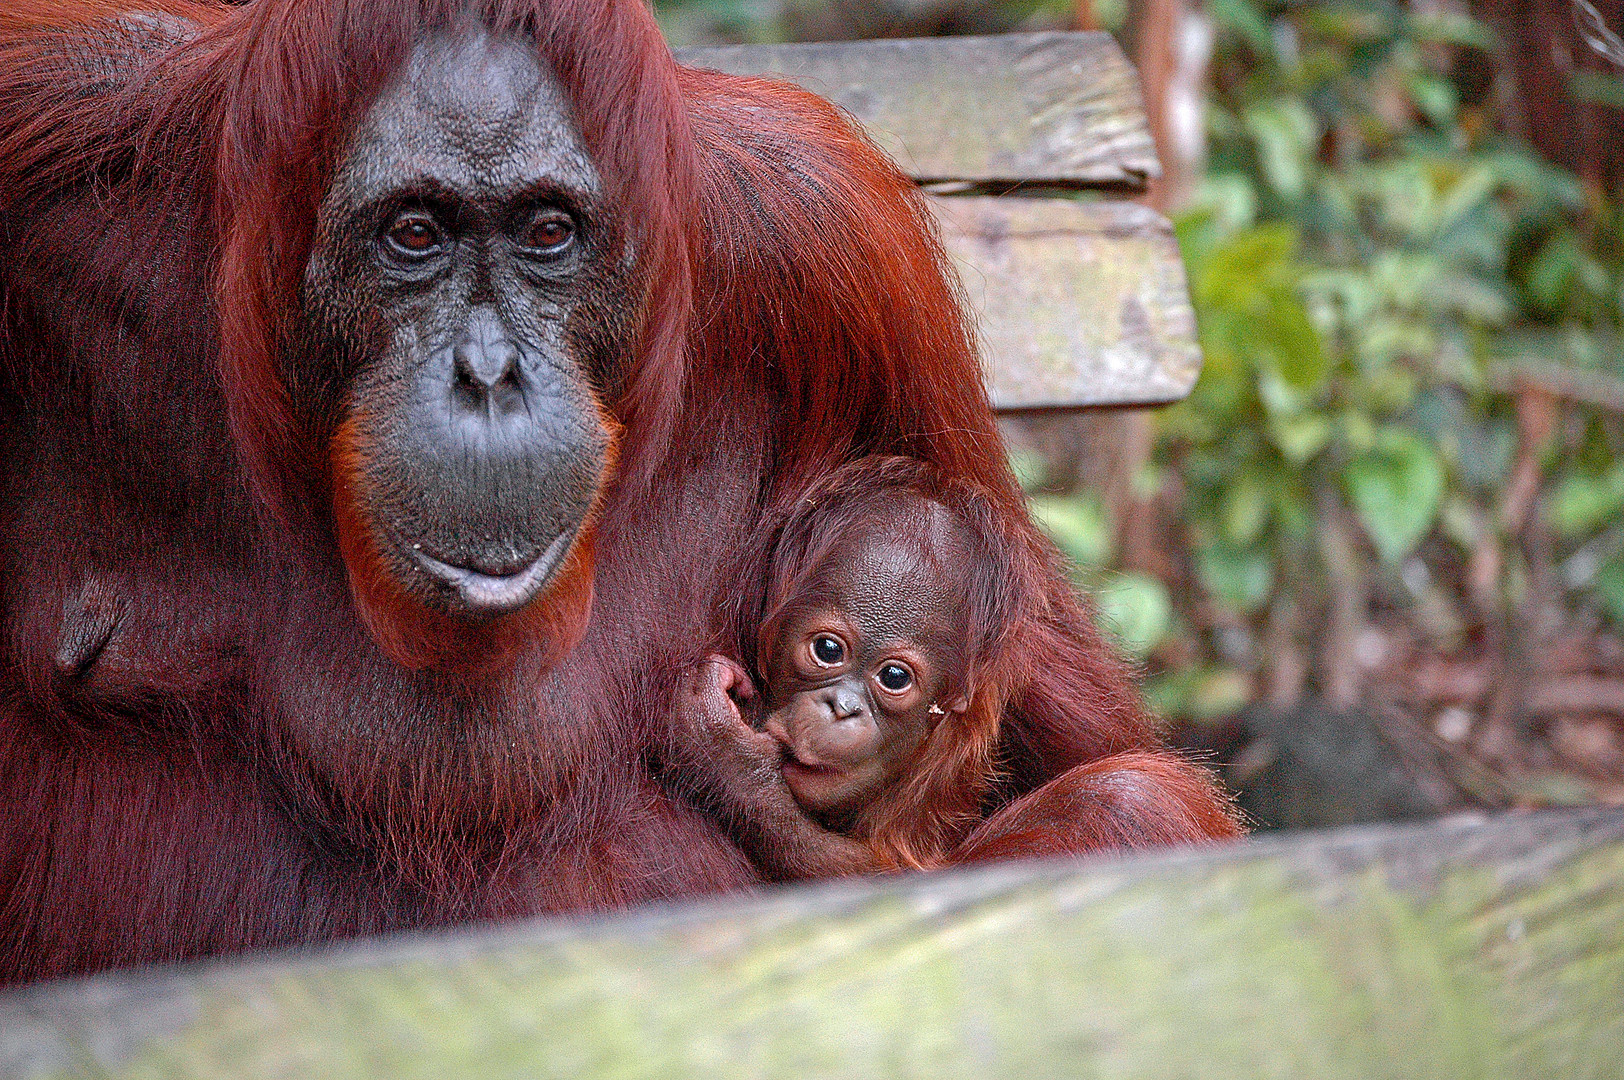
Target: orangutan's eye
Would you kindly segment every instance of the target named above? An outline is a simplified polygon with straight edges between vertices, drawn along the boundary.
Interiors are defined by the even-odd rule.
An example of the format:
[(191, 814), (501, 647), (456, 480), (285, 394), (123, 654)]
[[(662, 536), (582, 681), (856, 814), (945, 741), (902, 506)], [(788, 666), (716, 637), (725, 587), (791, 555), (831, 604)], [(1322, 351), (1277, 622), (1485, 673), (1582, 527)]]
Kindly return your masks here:
[(444, 234), (432, 218), (420, 211), (407, 211), (396, 218), (385, 235), (385, 242), (391, 253), (397, 257), (414, 260), (429, 257), (439, 252), (445, 244)]
[(877, 674), (877, 680), (884, 689), (897, 694), (907, 689), (913, 682), (912, 672), (904, 665), (895, 662), (891, 662), (884, 665)]
[(828, 635), (821, 635), (813, 640), (811, 650), (814, 660), (823, 666), (834, 666), (840, 664), (845, 658), (845, 647), (838, 639)]
[(576, 234), (576, 225), (569, 215), (555, 208), (547, 208), (538, 213), (525, 228), (518, 240), (528, 255), (551, 256), (561, 254), (571, 246)]

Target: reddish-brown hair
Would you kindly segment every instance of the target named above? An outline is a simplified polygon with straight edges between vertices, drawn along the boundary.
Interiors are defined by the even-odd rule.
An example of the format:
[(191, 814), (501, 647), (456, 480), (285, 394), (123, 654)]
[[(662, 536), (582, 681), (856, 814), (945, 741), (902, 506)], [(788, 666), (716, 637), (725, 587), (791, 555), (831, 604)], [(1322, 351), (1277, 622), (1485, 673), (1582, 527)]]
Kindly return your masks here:
[[(0, 822), (5, 904), (0, 980), (558, 909), (597, 908), (745, 886), (757, 879), (722, 825), (675, 800), (648, 767), (663, 745), (676, 677), (712, 643), (754, 635), (729, 591), (764, 578), (730, 574), (727, 559), (833, 468), (870, 454), (909, 456), (981, 489), (1011, 537), (1008, 587), (1018, 603), (992, 807), (1037, 808), (1011, 822), (992, 809), (981, 850), (1014, 850), (1052, 803), (1022, 799), (1078, 765), (1090, 770), (1060, 811), (1087, 817), (1072, 834), (1094, 844), (1220, 836), (1211, 781), (1158, 746), (1119, 665), (1093, 630), (1008, 474), (956, 289), (918, 193), (833, 107), (786, 84), (676, 69), (645, 7), (633, 0), (484, 3), (480, 0), (256, 0), (246, 8), (168, 0), (0, 0), (0, 403), (25, 470), (0, 495), (0, 797), (32, 811)], [(577, 122), (634, 231), (647, 292), (637, 357), (605, 404), (626, 426), (621, 474), (600, 493), (593, 615), (579, 644), (556, 665), (538, 640), (521, 661), (486, 679), (404, 670), (373, 646), (326, 523), (269, 532), (246, 492), (324, 517), (331, 440), (288, 438), (326, 418), (291, 415), (276, 370), (314, 205), (345, 134), (411, 38), (435, 20), (466, 17), (528, 30), (572, 97)], [(62, 635), (94, 640), (108, 611), (125, 613), (105, 656), (79, 675), (59, 670)]]
[[(237, 9), (191, 0), (150, 0), (133, 16), (121, 0), (13, 0), (0, 22), (10, 49), (28, 48), (29, 56), (4, 56), (8, 98), (32, 82), (42, 105), (30, 121), (11, 128), (0, 152), (6, 182), (39, 195), (99, 164), (125, 158), (184, 178), (207, 177), (219, 254), (213, 285), (221, 318), (221, 366), (230, 394), (234, 428), (272, 502), (281, 498), (285, 462), (304, 462), (305, 480), (321, 483), (324, 449), (301, 445), (279, 366), (322, 198), (354, 121), (425, 31), (477, 21), (494, 33), (528, 35), (567, 94), (589, 150), (617, 204), (638, 209), (630, 222), (646, 295), (637, 361), (616, 399), (622, 421), (639, 430), (638, 445), (658, 454), (680, 402), (697, 226), (689, 210), (698, 200), (698, 164), (675, 67), (654, 22), (639, 0), (378, 0), (361, 5), (261, 0)], [(85, 42), (120, 37), (172, 40), (170, 55), (103, 94), (61, 95), (54, 79), (83, 80)], [(159, 19), (172, 20), (167, 36), (151, 29)]]

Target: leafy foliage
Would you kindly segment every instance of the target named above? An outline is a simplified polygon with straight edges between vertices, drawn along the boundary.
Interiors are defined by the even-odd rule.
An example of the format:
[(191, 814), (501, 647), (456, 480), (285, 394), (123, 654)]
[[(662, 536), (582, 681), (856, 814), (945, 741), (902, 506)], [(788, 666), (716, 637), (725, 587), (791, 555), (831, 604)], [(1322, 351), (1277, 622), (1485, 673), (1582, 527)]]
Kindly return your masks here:
[[(1216, 0), (1205, 7), (1217, 28), (1206, 176), (1177, 223), (1207, 359), (1191, 399), (1160, 414), (1153, 484), (1176, 494), (1174, 533), (1186, 549), (1170, 570), (1175, 609), (1146, 651), (1165, 660), (1151, 688), (1156, 703), (1180, 716), (1211, 716), (1215, 696), (1235, 708), (1282, 660), (1273, 650), (1284, 639), (1310, 654), (1324, 649), (1338, 585), (1417, 625), (1443, 651), (1471, 644), (1486, 599), (1517, 600), (1532, 575), (1504, 502), (1522, 446), (1513, 374), (1526, 357), (1615, 379), (1624, 376), (1624, 201), (1592, 189), (1497, 131), (1491, 100), (1466, 101), (1464, 72), (1497, 64), (1495, 39), (1483, 26), (1461, 15), (1424, 15), (1391, 0), (1270, 5), (1246, 0)], [(1624, 623), (1624, 428), (1617, 415), (1567, 404), (1555, 432), (1534, 444), (1545, 524), (1556, 537), (1567, 606)], [(1066, 540), (1067, 500), (1050, 495), (1040, 505), (1041, 518)], [(1499, 568), (1485, 595), (1474, 595), (1463, 570), (1474, 559)], [(1328, 521), (1352, 522), (1352, 545), (1327, 544)]]

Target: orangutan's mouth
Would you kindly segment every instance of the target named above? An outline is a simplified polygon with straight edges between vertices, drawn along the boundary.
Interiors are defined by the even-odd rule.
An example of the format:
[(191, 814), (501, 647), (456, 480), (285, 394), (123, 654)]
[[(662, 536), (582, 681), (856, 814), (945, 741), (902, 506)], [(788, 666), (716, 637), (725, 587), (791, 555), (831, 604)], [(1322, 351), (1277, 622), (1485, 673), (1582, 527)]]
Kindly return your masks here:
[(461, 606), (473, 613), (494, 615), (514, 611), (526, 604), (543, 590), (559, 569), (574, 537), (574, 530), (567, 530), (558, 536), (533, 560), (511, 566), (467, 566), (454, 564), (429, 554), (419, 545), (410, 545), (408, 549), (418, 566), (457, 599)]
[(786, 774), (795, 774), (807, 777), (825, 777), (837, 775), (844, 770), (830, 764), (808, 763), (791, 754), (784, 761), (781, 767)]

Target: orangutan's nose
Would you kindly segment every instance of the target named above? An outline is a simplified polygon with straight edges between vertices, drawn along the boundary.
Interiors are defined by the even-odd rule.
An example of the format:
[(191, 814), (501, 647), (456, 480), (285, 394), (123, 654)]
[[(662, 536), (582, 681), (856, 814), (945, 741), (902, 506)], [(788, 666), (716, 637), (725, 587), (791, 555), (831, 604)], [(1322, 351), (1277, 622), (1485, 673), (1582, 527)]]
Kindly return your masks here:
[(837, 720), (845, 720), (863, 715), (866, 709), (861, 694), (842, 682), (820, 692), (820, 700), (831, 712)]
[(493, 408), (522, 407), (523, 399), (520, 383), (519, 352), (496, 313), (486, 309), (475, 309), (462, 338), (452, 349), (454, 387), (458, 401), (473, 412), (485, 412)]

